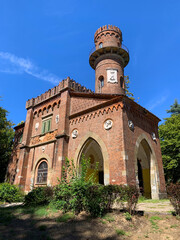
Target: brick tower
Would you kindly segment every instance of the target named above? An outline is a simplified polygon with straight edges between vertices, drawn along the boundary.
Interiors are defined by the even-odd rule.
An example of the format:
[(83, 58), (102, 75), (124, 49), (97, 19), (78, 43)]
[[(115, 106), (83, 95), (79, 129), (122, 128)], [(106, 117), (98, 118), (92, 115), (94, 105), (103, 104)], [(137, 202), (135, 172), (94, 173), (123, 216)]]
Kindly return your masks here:
[(124, 85), (124, 67), (128, 64), (129, 60), (129, 54), (127, 49), (122, 43), (122, 35), (121, 30), (117, 27), (110, 25), (106, 25), (99, 28), (95, 33), (94, 38), (95, 48), (91, 51), (89, 59), (90, 66), (95, 70), (95, 93), (116, 94), (125, 94)]

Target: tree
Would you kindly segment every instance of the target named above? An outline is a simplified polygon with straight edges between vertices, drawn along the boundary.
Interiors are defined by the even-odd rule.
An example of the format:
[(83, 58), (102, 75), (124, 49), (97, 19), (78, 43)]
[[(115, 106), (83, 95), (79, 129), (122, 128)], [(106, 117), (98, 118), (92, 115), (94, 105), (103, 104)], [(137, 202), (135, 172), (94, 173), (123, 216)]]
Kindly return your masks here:
[(172, 108), (169, 110), (167, 110), (167, 113), (176, 114), (180, 114), (180, 103), (179, 105), (177, 100), (176, 98), (174, 104), (170, 106)]
[(7, 114), (8, 114), (7, 110), (6, 110), (1, 107), (0, 108), (0, 182), (2, 182), (4, 181), (7, 168), (9, 160), (11, 155), (13, 142), (14, 135), (14, 131), (12, 127), (14, 124), (10, 121), (7, 120)]
[(126, 97), (127, 95), (130, 99), (135, 100), (134, 95), (134, 94), (129, 91), (129, 82), (130, 84), (129, 76), (124, 76), (124, 80), (125, 90)]
[(180, 181), (180, 112), (178, 113), (179, 109), (178, 102), (177, 105), (175, 100), (175, 103), (172, 105), (170, 110), (167, 112), (172, 113), (171, 117), (165, 119), (165, 122), (159, 126), (159, 133), (161, 146), (163, 163), (166, 181), (169, 182), (175, 182), (173, 183)]

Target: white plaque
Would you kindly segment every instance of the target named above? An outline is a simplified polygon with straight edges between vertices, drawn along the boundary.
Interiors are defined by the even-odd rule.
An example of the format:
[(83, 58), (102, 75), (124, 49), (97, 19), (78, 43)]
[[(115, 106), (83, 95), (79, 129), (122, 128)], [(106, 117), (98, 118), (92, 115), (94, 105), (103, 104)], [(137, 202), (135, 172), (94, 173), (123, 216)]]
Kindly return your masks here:
[(107, 82), (114, 83), (118, 83), (117, 78), (117, 69), (107, 69)]
[(35, 130), (37, 131), (39, 126), (39, 122), (38, 121), (35, 125)]
[(59, 121), (59, 115), (56, 115), (56, 116), (55, 120), (57, 124)]
[(72, 132), (72, 138), (77, 138), (78, 134), (78, 130), (76, 129), (75, 128)]
[(104, 128), (107, 130), (111, 129), (113, 124), (112, 120), (109, 119), (105, 121), (104, 124)]

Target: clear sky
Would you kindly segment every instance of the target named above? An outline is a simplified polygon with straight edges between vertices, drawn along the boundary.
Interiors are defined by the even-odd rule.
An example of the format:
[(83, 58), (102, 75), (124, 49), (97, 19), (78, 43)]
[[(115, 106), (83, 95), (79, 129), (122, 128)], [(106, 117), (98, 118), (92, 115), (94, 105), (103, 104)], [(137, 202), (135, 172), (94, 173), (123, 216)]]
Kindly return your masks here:
[(123, 34), (123, 44), (128, 47), (130, 54), (130, 61), (128, 65), (125, 69), (125, 75), (129, 75), (130, 81), (130, 91), (133, 92), (136, 98), (140, 98), (139, 103), (157, 116), (162, 119), (168, 116), (167, 111), (177, 98), (180, 104), (180, 0), (136, 0), (113, 0), (109, 1), (105, 0), (32, 0), (0, 0), (0, 95), (2, 98), (0, 105), (9, 111), (8, 118), (16, 124), (25, 119), (26, 115), (25, 103), (29, 99), (37, 96), (56, 85), (60, 81), (68, 76), (78, 82), (90, 89), (94, 90), (95, 80), (95, 73), (89, 64), (89, 52), (95, 46), (93, 41), (95, 31), (101, 26), (108, 24), (118, 26), (121, 30)]

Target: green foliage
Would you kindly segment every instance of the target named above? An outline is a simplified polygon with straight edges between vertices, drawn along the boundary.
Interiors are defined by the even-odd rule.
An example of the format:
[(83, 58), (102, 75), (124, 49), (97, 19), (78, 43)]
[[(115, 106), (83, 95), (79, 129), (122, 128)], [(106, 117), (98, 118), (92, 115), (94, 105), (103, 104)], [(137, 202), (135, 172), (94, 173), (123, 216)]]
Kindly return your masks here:
[(122, 202), (127, 201), (128, 210), (130, 214), (135, 210), (135, 207), (138, 200), (138, 190), (133, 186), (124, 186), (110, 185), (106, 186), (98, 184), (95, 184), (95, 173), (97, 169), (95, 169), (94, 174), (87, 178), (87, 171), (89, 167), (90, 161), (85, 159), (83, 155), (81, 162), (81, 169), (76, 169), (73, 161), (66, 159), (65, 164), (63, 168), (63, 177), (59, 184), (55, 187), (54, 192), (54, 205), (59, 209), (63, 210), (63, 212), (73, 211), (76, 215), (82, 211), (85, 211), (89, 213), (94, 217), (101, 216), (107, 211), (110, 210), (113, 204), (117, 199)]
[(19, 188), (17, 186), (9, 184), (10, 183), (1, 183), (0, 186), (0, 201), (5, 202), (19, 202), (23, 201), (24, 196), (23, 195), (23, 194)]
[(127, 213), (124, 213), (125, 218), (127, 221), (131, 221), (132, 219), (132, 217), (130, 213), (129, 212), (125, 212)]
[(130, 99), (135, 100), (134, 95), (134, 94), (129, 91), (129, 82), (130, 84), (129, 76), (124, 76), (125, 91), (126, 97), (127, 95)]
[(172, 114), (171, 118), (166, 118), (164, 123), (163, 124), (159, 126), (159, 133), (161, 146), (163, 163), (166, 181), (169, 182), (174, 182), (180, 181), (180, 130), (180, 114)]
[(24, 123), (24, 121), (21, 121), (21, 122), (16, 125), (18, 126)]
[(124, 230), (120, 229), (116, 229), (117, 236), (118, 235), (126, 235), (126, 232)]
[(47, 187), (47, 186), (45, 187), (39, 187), (35, 188), (25, 196), (25, 202), (24, 200), (25, 205), (30, 206), (44, 205), (49, 204), (53, 197), (53, 189), (51, 187)]
[(167, 113), (176, 114), (174, 115), (180, 114), (180, 103), (179, 105), (177, 100), (176, 98), (174, 104), (169, 107), (171, 107), (170, 110), (167, 110)]
[(74, 218), (74, 214), (72, 213), (65, 213), (65, 214), (61, 216), (56, 219), (56, 222), (66, 222)]
[(168, 187), (167, 185), (167, 190), (168, 196), (170, 200), (170, 201), (173, 206), (175, 210), (176, 214), (180, 216), (180, 183), (176, 183), (176, 184), (171, 183)]
[(114, 217), (113, 217), (108, 214), (107, 213), (104, 217), (103, 215), (103, 219), (109, 222), (114, 222), (115, 221)]
[(7, 111), (1, 107), (0, 108), (0, 182), (3, 182), (5, 178), (7, 168), (9, 160), (11, 155), (13, 142), (14, 135), (14, 131), (12, 127), (14, 124), (10, 121), (7, 120)]
[(86, 193), (89, 186), (92, 186), (93, 182), (93, 175), (91, 176), (87, 179), (87, 172), (89, 164), (89, 160), (86, 160), (83, 155), (81, 161), (81, 169), (76, 169), (73, 160), (69, 161), (68, 159), (65, 160), (65, 164), (63, 167), (63, 175), (59, 185), (56, 186), (54, 191), (55, 195), (55, 204), (58, 209), (62, 209), (64, 212), (71, 211), (75, 212), (77, 214), (84, 210), (86, 203)]

